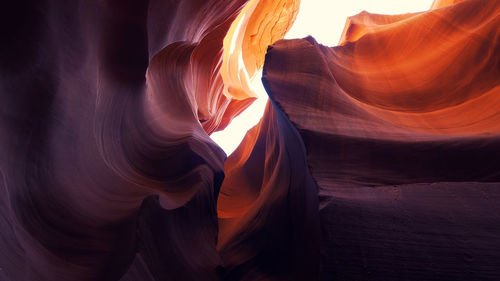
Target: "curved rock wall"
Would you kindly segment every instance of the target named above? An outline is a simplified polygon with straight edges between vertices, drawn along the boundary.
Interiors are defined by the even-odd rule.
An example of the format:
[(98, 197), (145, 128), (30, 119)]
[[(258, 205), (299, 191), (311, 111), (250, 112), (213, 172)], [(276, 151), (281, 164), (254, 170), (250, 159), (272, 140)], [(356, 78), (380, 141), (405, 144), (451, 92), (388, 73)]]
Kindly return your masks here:
[[(296, 16), (299, 2), (262, 0), (112, 1), (67, 1), (39, 0), (5, 4), (1, 27), (7, 29), (0, 50), (0, 262), (0, 280), (18, 281), (99, 280), (146, 281), (181, 280), (499, 280), (500, 236), (498, 208), (500, 172), (499, 112), (500, 56), (499, 50), (500, 2), (487, 0), (435, 1), (429, 11), (395, 16), (361, 14), (348, 18), (339, 46), (326, 48), (311, 38), (280, 41)], [(271, 99), (260, 123), (249, 132), (241, 145), (229, 158), (207, 135), (223, 128), (255, 99), (249, 81), (264, 66), (263, 82)]]

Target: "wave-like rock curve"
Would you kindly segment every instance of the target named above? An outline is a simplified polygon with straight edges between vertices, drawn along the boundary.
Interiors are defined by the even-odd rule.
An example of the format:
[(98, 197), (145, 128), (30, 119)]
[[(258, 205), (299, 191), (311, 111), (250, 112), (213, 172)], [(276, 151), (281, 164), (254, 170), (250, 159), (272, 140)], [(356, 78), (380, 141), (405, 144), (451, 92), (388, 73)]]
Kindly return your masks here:
[[(267, 138), (266, 143), (271, 144), (284, 137), (290, 145), (299, 141), (304, 149), (292, 149), (288, 155), (303, 166), (295, 177), (311, 175), (318, 187), (318, 206), (321, 231), (321, 280), (496, 280), (500, 277), (499, 256), (497, 250), (500, 246), (500, 217), (495, 206), (499, 198), (500, 167), (497, 160), (500, 156), (499, 113), (500, 57), (499, 46), (500, 6), (498, 2), (472, 0), (441, 7), (436, 1), (433, 11), (397, 16), (374, 15), (364, 12), (348, 20), (340, 46), (330, 48), (320, 45), (312, 38), (279, 41), (268, 49), (262, 78), (272, 101), (270, 111), (286, 115), (300, 137), (290, 138), (288, 130), (279, 126), (271, 133), (264, 131), (259, 137), (250, 132), (236, 153), (230, 156), (225, 165), (226, 177), (219, 202), (219, 219), (225, 221), (224, 197), (226, 190), (242, 210), (234, 208), (235, 216), (259, 214), (244, 225), (240, 222), (236, 227), (246, 233), (242, 245), (253, 242), (251, 233), (266, 229), (262, 219), (273, 214), (255, 203), (276, 200), (258, 189), (260, 177), (245, 171), (245, 167), (252, 165), (255, 171), (264, 166), (248, 155), (257, 155), (267, 164), (273, 158), (275, 145), (261, 146), (255, 139)], [(309, 196), (295, 197), (289, 193), (281, 199), (295, 206), (313, 204)], [(274, 179), (276, 190), (286, 186), (289, 175)], [(283, 234), (283, 239), (308, 231), (303, 229)], [(270, 122), (272, 114), (267, 113), (258, 127)], [(283, 257), (291, 255), (286, 249), (282, 249)], [(234, 239), (243, 239), (237, 234)]]
[[(196, 280), (499, 280), (500, 236), (498, 208), (500, 173), (500, 106), (500, 2), (482, 0), (436, 0), (428, 12), (391, 16), (362, 13), (348, 19), (339, 47), (324, 47), (311, 38), (279, 41), (292, 24), (300, 2), (293, 0), (82, 1), (64, 2), (45, 0), (8, 3), (1, 27), (10, 27), (0, 48), (1, 94), (0, 102), (0, 279), (9, 281), (108, 280), (137, 281)], [(271, 98), (261, 122), (249, 132), (238, 149), (228, 158), (207, 135), (223, 128), (255, 99), (249, 81), (264, 66), (263, 82)]]

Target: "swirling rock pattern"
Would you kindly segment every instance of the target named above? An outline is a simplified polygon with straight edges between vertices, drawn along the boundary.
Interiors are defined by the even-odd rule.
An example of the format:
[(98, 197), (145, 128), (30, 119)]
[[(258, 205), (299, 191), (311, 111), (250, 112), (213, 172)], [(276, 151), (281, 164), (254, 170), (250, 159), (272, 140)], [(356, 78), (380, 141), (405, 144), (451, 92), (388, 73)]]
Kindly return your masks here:
[[(298, 0), (74, 1), (39, 0), (7, 3), (1, 27), (7, 29), (0, 50), (0, 266), (0, 281), (114, 280), (132, 281), (197, 280), (500, 280), (500, 218), (497, 205), (500, 195), (500, 2), (491, 0), (436, 0), (428, 12), (391, 16), (364, 13), (348, 18), (339, 46), (326, 48), (312, 38), (280, 41), (297, 15)], [(271, 99), (260, 123), (249, 132), (240, 146), (228, 159), (208, 135), (223, 128), (255, 99), (249, 81), (262, 66), (264, 84)]]
[(500, 3), (495, 1), (463, 1), (456, 4), (422, 13), (388, 17), (363, 13), (349, 19), (341, 45), (331, 48), (319, 45), (311, 38), (278, 42), (268, 49), (263, 79), (276, 110), (282, 110), (297, 129), (304, 144), (310, 173), (318, 185), (322, 247), (322, 280), (495, 280), (500, 277), (499, 254), (495, 249), (500, 248), (500, 218), (495, 206), (500, 196), (500, 166), (497, 160), (500, 156), (499, 114), (500, 86)]
[(0, 260), (1, 276), (9, 281), (36, 280), (119, 280), (133, 263), (130, 275), (143, 272), (144, 281), (149, 276), (157, 280), (215, 280), (220, 258), (215, 248), (217, 239), (216, 199), (223, 175), (224, 152), (208, 138), (207, 133), (224, 126), (250, 102), (234, 101), (221, 94), (223, 86), (218, 70), (222, 54), (222, 39), (245, 1), (48, 1), (12, 2), (8, 4), (4, 27), (12, 26), (1, 48), (2, 79), (0, 175), (1, 179)]

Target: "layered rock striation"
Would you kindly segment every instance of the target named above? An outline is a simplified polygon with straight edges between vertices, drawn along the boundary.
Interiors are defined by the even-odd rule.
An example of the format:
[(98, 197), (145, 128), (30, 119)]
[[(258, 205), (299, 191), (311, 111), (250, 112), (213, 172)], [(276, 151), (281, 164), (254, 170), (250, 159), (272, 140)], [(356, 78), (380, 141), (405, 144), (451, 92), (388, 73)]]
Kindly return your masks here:
[[(325, 47), (312, 38), (281, 40), (297, 15), (299, 0), (206, 1), (39, 1), (7, 3), (2, 27), (7, 29), (0, 52), (0, 87), (0, 280), (19, 281), (97, 280), (146, 281), (175, 280), (496, 280), (500, 278), (500, 218), (497, 205), (500, 195), (500, 2), (487, 0), (435, 1), (428, 12), (389, 16), (364, 13), (348, 18), (339, 46)], [(263, 67), (263, 83), (271, 99), (259, 124), (249, 131), (239, 148), (227, 158), (208, 135), (223, 128), (256, 99), (250, 83)]]

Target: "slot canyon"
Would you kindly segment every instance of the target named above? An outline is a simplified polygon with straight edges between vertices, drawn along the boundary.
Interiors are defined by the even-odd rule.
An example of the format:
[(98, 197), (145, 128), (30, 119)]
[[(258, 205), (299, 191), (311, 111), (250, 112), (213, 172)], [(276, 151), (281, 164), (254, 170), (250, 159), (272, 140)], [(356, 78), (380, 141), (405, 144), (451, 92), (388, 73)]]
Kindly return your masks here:
[[(322, 44), (312, 36), (291, 39), (287, 36), (301, 8), (301, 0), (106, 0), (88, 1), (27, 0), (4, 3), (2, 11), (0, 63), (0, 281), (241, 281), (328, 280), (357, 281), (500, 280), (500, 0), (433, 0), (423, 11), (386, 15), (364, 11), (347, 17), (339, 39), (332, 44)], [(262, 115), (248, 131), (241, 130), (242, 142), (225, 151), (213, 138), (258, 102)]]

